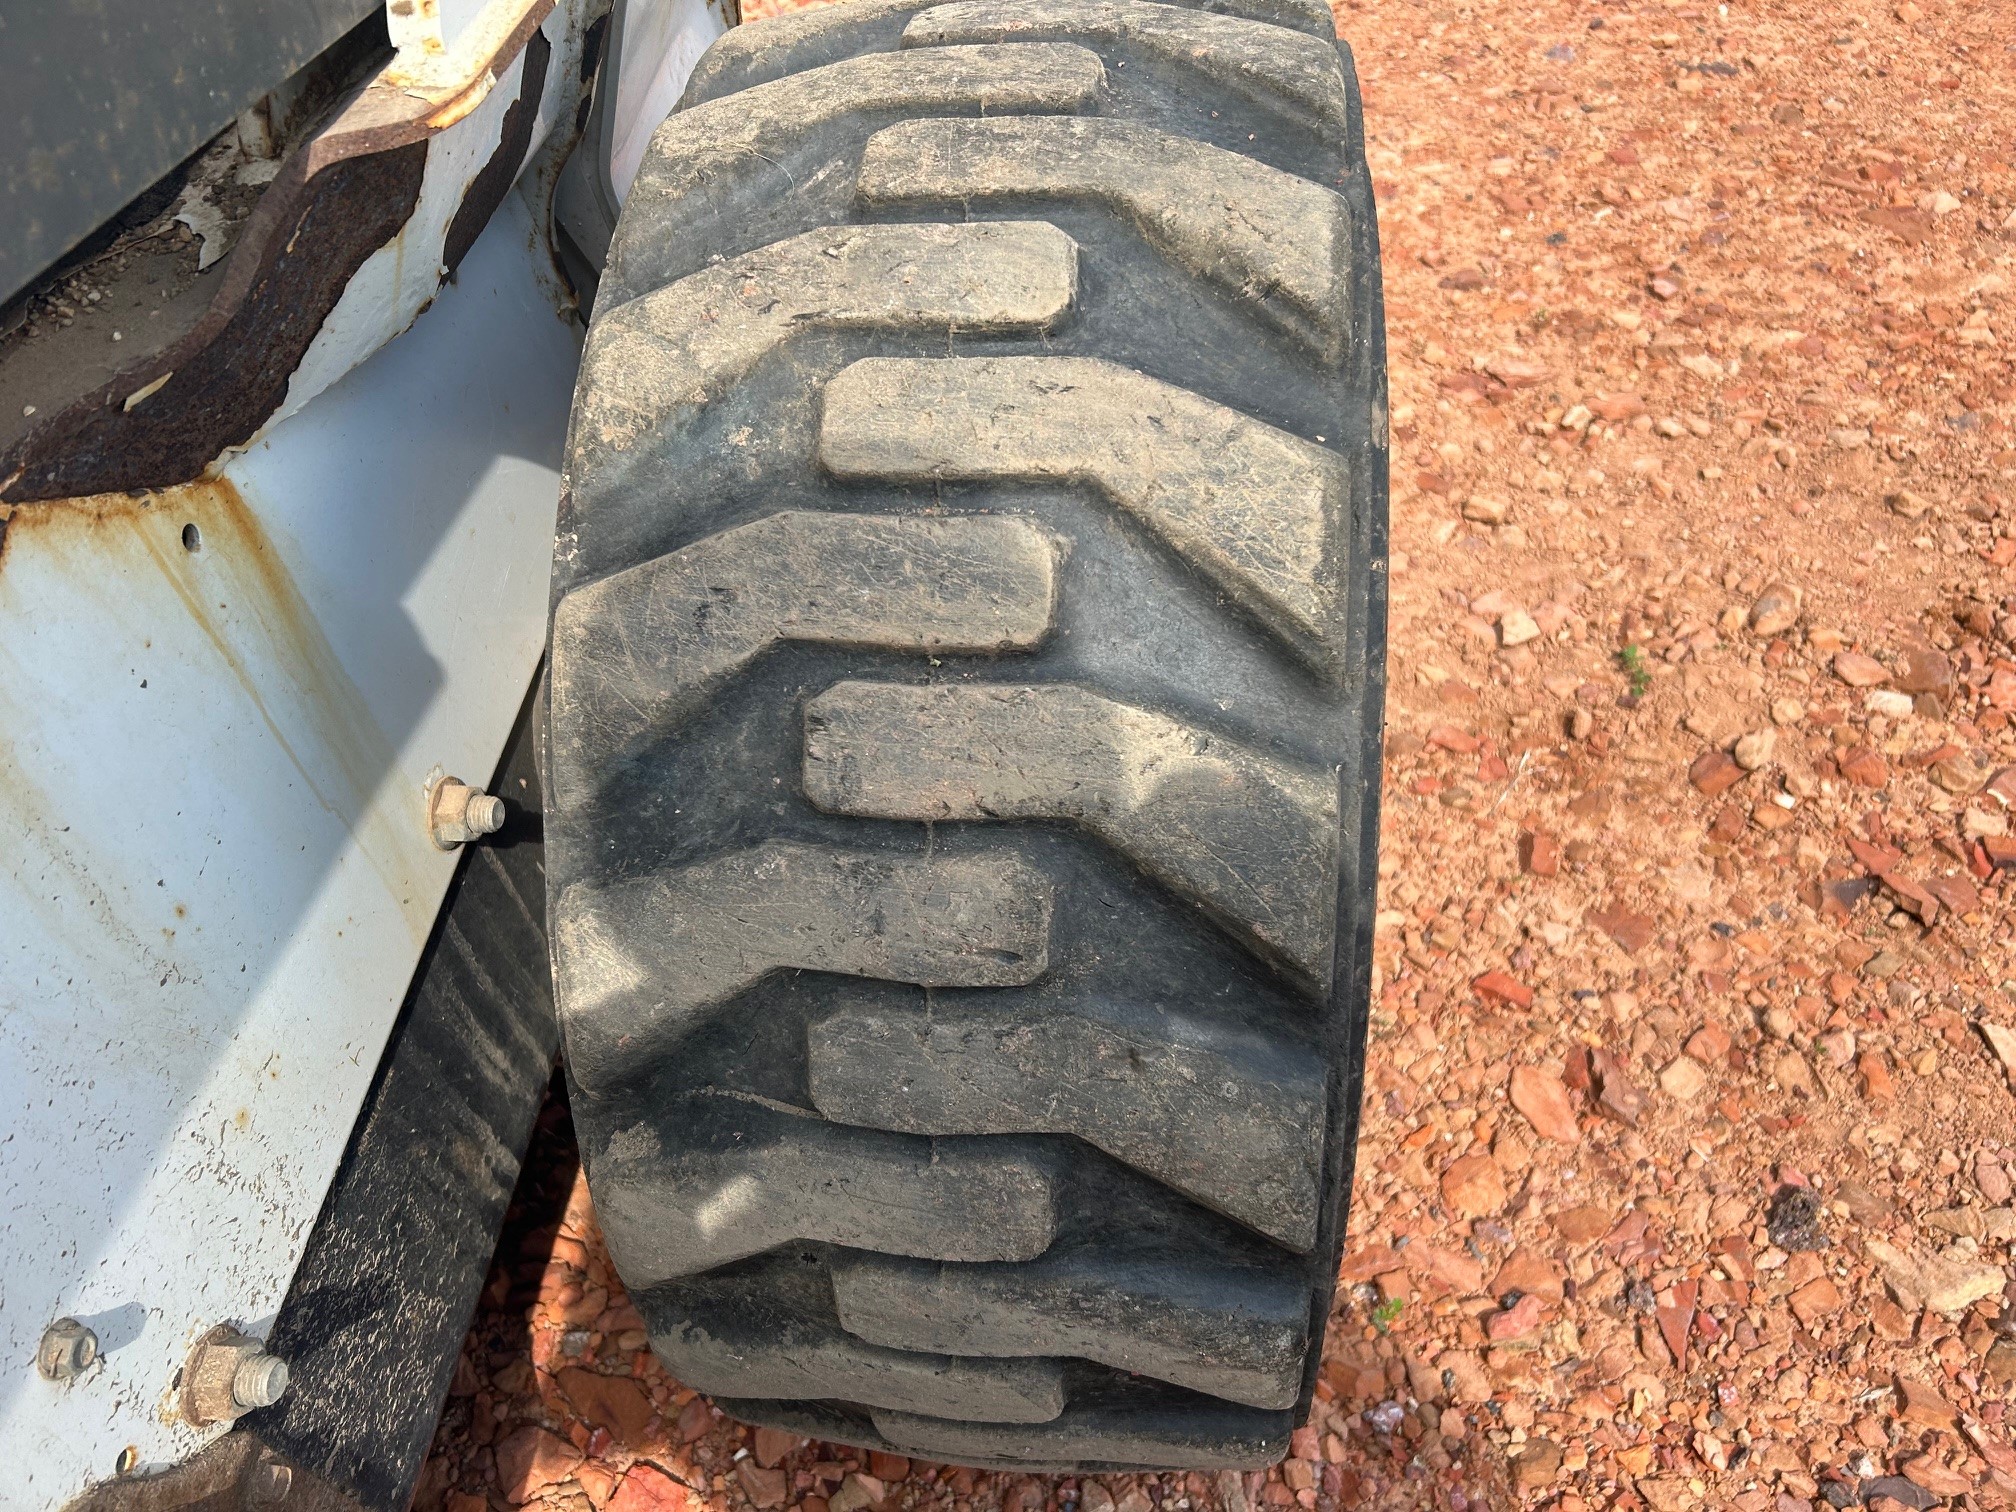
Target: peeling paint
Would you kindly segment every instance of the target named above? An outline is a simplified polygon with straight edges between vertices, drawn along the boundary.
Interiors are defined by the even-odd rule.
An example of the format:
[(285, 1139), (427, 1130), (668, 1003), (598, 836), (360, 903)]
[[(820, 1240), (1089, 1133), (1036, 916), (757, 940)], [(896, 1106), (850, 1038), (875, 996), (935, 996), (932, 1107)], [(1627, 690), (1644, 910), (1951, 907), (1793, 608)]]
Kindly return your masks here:
[[(0, 507), (0, 619), (7, 617), (6, 573), (23, 552), (39, 556), (43, 570), (120, 580), (149, 571), (168, 587), (230, 681), (244, 693), (318, 805), (346, 827), (392, 897), (402, 901), (415, 940), (425, 941), (434, 908), (415, 885), (412, 840), (371, 809), (378, 785), (395, 765), (395, 750), (305, 603), (257, 516), (232, 482), (221, 478), (160, 489)], [(37, 819), (15, 808), (18, 819), (32, 827)]]

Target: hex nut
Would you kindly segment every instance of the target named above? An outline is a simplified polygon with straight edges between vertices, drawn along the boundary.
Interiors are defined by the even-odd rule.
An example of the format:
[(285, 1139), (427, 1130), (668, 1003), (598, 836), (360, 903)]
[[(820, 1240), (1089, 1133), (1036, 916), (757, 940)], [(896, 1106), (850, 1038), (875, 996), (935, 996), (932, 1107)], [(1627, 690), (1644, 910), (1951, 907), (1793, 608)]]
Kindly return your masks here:
[(431, 840), (441, 850), (453, 850), (462, 844), (495, 832), (503, 826), (506, 811), (502, 800), (453, 776), (441, 776), (431, 783), (428, 792), (428, 817)]
[(89, 1368), (98, 1358), (99, 1344), (94, 1332), (74, 1318), (62, 1317), (50, 1324), (42, 1336), (37, 1351), (37, 1368), (45, 1378), (58, 1381), (73, 1379)]
[(278, 1403), (289, 1385), (289, 1372), (285, 1362), (267, 1353), (262, 1342), (227, 1326), (218, 1326), (205, 1335), (192, 1352), (184, 1368), (181, 1395), (183, 1415), (196, 1426), (230, 1422), (246, 1412)]

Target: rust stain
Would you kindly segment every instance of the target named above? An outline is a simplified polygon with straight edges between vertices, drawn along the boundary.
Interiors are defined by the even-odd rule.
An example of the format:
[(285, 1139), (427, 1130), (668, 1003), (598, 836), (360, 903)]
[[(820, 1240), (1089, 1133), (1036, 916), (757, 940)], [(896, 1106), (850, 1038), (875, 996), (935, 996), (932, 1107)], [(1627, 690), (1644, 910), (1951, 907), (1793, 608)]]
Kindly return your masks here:
[(257, 515), (231, 481), (217, 477), (165, 488), (0, 506), (0, 580), (31, 539), (37, 550), (84, 564), (109, 593), (121, 593), (119, 564), (150, 564), (247, 699), (316, 802), (343, 824), (420, 939), (431, 928), (432, 908), (421, 908), (413, 861), (420, 844), (371, 809), (379, 786), (396, 773), (396, 751), (330, 644)]

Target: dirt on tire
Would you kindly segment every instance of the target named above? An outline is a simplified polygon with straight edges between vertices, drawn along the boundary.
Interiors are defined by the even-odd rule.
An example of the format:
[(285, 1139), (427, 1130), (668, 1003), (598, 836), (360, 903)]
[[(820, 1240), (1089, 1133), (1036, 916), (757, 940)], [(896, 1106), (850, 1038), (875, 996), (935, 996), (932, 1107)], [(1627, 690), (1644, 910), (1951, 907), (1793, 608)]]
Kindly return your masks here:
[(1385, 593), (1385, 373), (1374, 221), (1351, 60), (1315, 0), (1247, 0), (1208, 7), (1025, 0), (865, 1), (738, 28), (714, 46), (652, 146), (618, 226), (583, 361), (555, 559), (548, 831), (555, 965), (574, 1118), (608, 1250), (666, 1365), (742, 1420), (898, 1455), (1014, 1468), (1257, 1467), (1279, 1459), (1307, 1410), (1338, 1263), (1361, 1079), (1376, 849)]

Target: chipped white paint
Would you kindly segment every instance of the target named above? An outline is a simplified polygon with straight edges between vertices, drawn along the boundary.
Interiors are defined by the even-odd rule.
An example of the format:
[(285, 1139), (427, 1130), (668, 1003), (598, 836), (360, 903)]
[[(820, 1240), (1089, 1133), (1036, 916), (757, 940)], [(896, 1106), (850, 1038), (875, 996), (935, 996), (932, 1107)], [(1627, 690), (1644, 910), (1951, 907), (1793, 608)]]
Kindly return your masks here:
[[(447, 231), (472, 182), (497, 150), (507, 113), (520, 96), (525, 58), (521, 49), (462, 119), (430, 140), (420, 194), (413, 213), (396, 237), (368, 257), (349, 281), (290, 378), (286, 397), (265, 429), (283, 421), (416, 320), (438, 294), (444, 279), (442, 256)], [(577, 78), (586, 0), (563, 0), (539, 27), (552, 49), (527, 157), (536, 153), (559, 114), (572, 107), (570, 81)], [(505, 21), (529, 8), (522, 0), (498, 0)], [(404, 53), (386, 73), (406, 65)]]
[[(430, 766), (484, 775), (492, 769), (540, 653), (560, 449), (577, 352), (532, 275), (537, 236), (522, 200), (512, 194), (427, 318), (226, 466), (222, 482), (166, 491), (145, 510), (122, 500), (23, 507), (11, 521), (0, 571), (0, 963), (0, 1101), (11, 1110), (0, 1137), (0, 1447), (11, 1506), (61, 1506), (135, 1444), (142, 1467), (179, 1461), (214, 1434), (172, 1420), (170, 1386), (193, 1341), (218, 1322), (263, 1335), (283, 1298), (455, 863), (429, 840), (423, 791)], [(65, 1313), (97, 1331), (103, 1358), (75, 1382), (47, 1381), (34, 1370), (36, 1338)]]
[[(427, 832), (427, 778), (439, 763), (476, 779), (492, 770), (542, 649), (558, 464), (579, 349), (574, 328), (557, 318), (544, 212), (562, 125), (573, 112), (591, 0), (396, 0), (387, 7), (399, 56), (359, 102), (365, 116), (418, 107), (430, 139), (420, 201), (406, 228), (360, 268), (293, 377), (283, 410), (206, 480), (138, 501), (119, 495), (16, 509), (0, 553), (0, 1097), (11, 1114), (0, 1126), (0, 1446), (8, 1506), (57, 1507), (112, 1473), (129, 1445), (141, 1472), (175, 1464), (216, 1436), (179, 1418), (173, 1383), (194, 1342), (220, 1323), (263, 1337), (280, 1307), (456, 863)], [(442, 238), (471, 181), (490, 160), (522, 81), (522, 52), (493, 73), (501, 41), (537, 17), (552, 50), (527, 157), (537, 163), (445, 286)], [(670, 103), (721, 22), (694, 0), (633, 0), (644, 113)], [(96, 1331), (101, 1357), (75, 1380), (49, 1381), (34, 1368), (41, 1331), (65, 1314)]]

